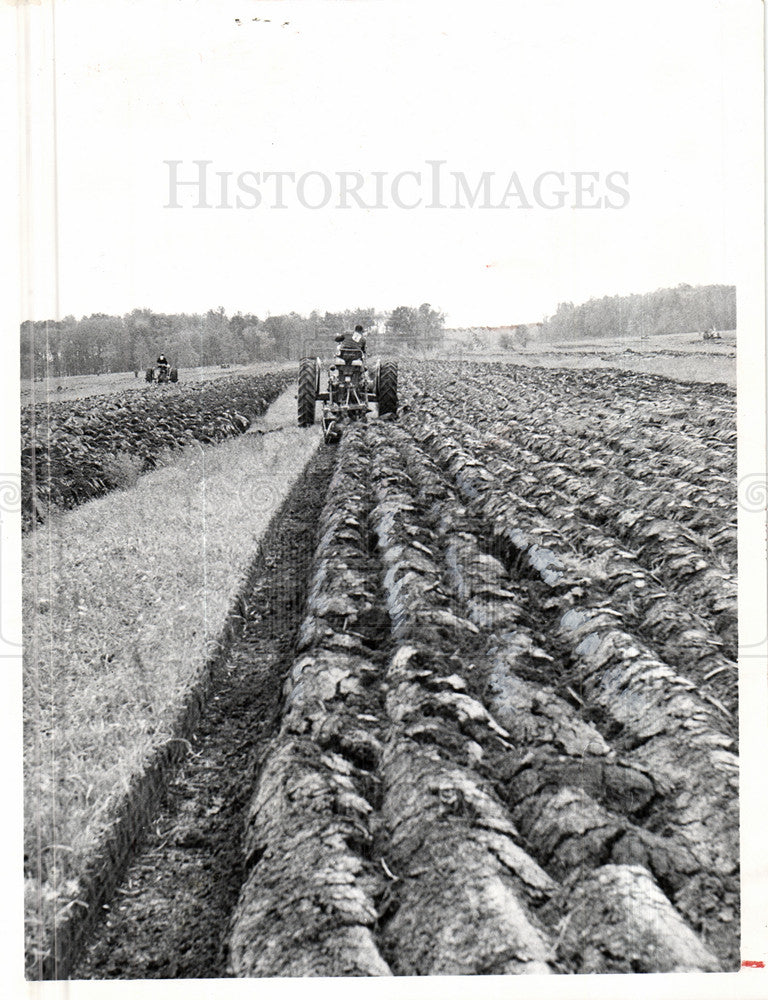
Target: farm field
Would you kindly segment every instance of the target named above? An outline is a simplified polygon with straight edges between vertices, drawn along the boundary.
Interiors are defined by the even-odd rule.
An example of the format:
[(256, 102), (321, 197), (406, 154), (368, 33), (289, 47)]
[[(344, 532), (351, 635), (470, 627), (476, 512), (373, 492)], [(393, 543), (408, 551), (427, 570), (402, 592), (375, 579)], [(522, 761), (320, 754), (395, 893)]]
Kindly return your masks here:
[(442, 352), (436, 351), (431, 358), (495, 363), (503, 365), (511, 363), (540, 368), (580, 370), (594, 369), (627, 371), (673, 378), (679, 381), (693, 383), (721, 383), (736, 387), (736, 331), (725, 331), (719, 341), (704, 341), (701, 333), (671, 334), (642, 338), (605, 338), (542, 344), (533, 339), (526, 347), (518, 346), (505, 351), (447, 343)]
[[(38, 405), (49, 402), (77, 400), (93, 396), (147, 389), (144, 373), (142, 369), (136, 378), (133, 372), (112, 373), (76, 376), (53, 376), (38, 381), (24, 378), (20, 380), (20, 393), (22, 404), (32, 403)], [(219, 365), (179, 369), (179, 382), (181, 386), (236, 376), (268, 374), (296, 367), (292, 362), (257, 362), (246, 365), (234, 365), (223, 368)]]
[(237, 609), (243, 624), (201, 715), (199, 732), (108, 910), (73, 970), (76, 979), (607, 973), (735, 970), (739, 965), (735, 393), (727, 385), (689, 384), (635, 372), (548, 369), (521, 364), (411, 361), (401, 364), (400, 418), (349, 426), (336, 448), (320, 448), (282, 510), (283, 527), (255, 557)]
[(644, 337), (638, 336), (613, 339), (607, 338), (586, 339), (551, 345), (554, 350), (569, 352), (587, 351), (604, 347), (610, 351), (623, 350), (646, 352), (670, 352), (729, 356), (736, 351), (737, 336), (735, 331), (720, 331), (720, 339), (704, 340), (702, 332), (694, 332), (671, 334), (662, 334)]
[(672, 377), (681, 381), (723, 383), (736, 387), (736, 331), (725, 331), (721, 340), (704, 341), (700, 333), (662, 335), (645, 338), (627, 338), (620, 340), (588, 340), (536, 347), (535, 343), (515, 354), (515, 362), (541, 367), (572, 368), (614, 368), (641, 373)]

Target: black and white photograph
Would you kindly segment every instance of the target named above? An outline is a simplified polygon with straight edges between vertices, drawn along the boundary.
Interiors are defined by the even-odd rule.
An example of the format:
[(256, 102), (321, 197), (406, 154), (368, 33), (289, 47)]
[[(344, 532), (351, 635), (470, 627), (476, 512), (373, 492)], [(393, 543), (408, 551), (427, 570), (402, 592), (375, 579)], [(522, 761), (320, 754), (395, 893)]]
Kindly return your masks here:
[(7, 710), (8, 898), (2, 914), (13, 997), (139, 997), (321, 996), (758, 998), (768, 996), (768, 874), (765, 863), (767, 690), (764, 8), (751, 0), (428, 2), (374, 0), (19, 0), (0, 9), (14, 135), (6, 166), (19, 177), (8, 228), (19, 247), (18, 266), (2, 276), (7, 301), (0, 519), (1, 647)]

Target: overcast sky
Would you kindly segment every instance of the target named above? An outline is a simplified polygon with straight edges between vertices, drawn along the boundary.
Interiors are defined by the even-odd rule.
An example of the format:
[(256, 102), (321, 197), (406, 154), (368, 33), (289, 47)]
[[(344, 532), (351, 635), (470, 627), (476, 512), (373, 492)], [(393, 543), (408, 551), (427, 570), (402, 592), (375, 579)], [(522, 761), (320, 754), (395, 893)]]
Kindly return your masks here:
[[(56, 136), (51, 129), (51, 81), (44, 72), (27, 78), (31, 154), (29, 236), (34, 266), (24, 317), (123, 312), (140, 306), (171, 312), (223, 307), (259, 314), (429, 302), (445, 312), (450, 325), (535, 321), (554, 311), (558, 302), (679, 284), (736, 281), (739, 244), (737, 202), (742, 183), (739, 143), (744, 122), (740, 52), (746, 63), (744, 3), (691, 2), (633, 3), (556, 0), (506, 4), (260, 0), (57, 0), (55, 18)], [(261, 206), (237, 208), (231, 186), (228, 209), (195, 209), (187, 193), (176, 210), (165, 207), (169, 199), (169, 160), (181, 161), (180, 178), (195, 176), (194, 160), (210, 160), (210, 172), (245, 173), (316, 171), (331, 178), (333, 197), (324, 209), (304, 208), (291, 187), (285, 209), (272, 208), (274, 183), (260, 182)], [(474, 189), (484, 172), (491, 172), (491, 199), (500, 202), (513, 172), (531, 208), (520, 208), (521, 195), (509, 198), (507, 209), (456, 208), (452, 172), (463, 172)], [(373, 172), (385, 172), (385, 208), (338, 208), (338, 171), (359, 171), (371, 193)], [(391, 176), (402, 171), (422, 171), (422, 189), (409, 177), (401, 184), (402, 199), (430, 198), (427, 161), (444, 160), (444, 209), (402, 208), (392, 202)], [(574, 171), (600, 174), (587, 205), (604, 196), (606, 174), (628, 174), (624, 208), (574, 208)], [(52, 52), (46, 4), (19, 9), (18, 25), (34, 56)], [(535, 179), (548, 170), (565, 174), (565, 207), (544, 208), (534, 200)], [(557, 178), (543, 185), (541, 198), (556, 202)], [(305, 201), (320, 199), (322, 185), (305, 187)], [(212, 182), (208, 201), (218, 203), (218, 186)]]

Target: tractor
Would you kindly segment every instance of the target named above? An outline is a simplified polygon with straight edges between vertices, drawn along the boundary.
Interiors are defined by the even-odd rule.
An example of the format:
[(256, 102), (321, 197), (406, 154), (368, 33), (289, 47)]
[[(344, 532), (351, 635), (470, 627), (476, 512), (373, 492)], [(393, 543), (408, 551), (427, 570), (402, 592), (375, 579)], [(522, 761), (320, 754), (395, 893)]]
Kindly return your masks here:
[(318, 358), (306, 357), (300, 360), (298, 395), (298, 423), (302, 428), (315, 424), (317, 400), (322, 403), (321, 421), (325, 443), (333, 443), (338, 440), (346, 423), (366, 419), (371, 410), (370, 401), (376, 402), (379, 417), (395, 419), (398, 407), (397, 362), (391, 360), (377, 361), (372, 373), (367, 368), (362, 350), (341, 348), (333, 364), (327, 369), (327, 391), (321, 391), (321, 363)]
[(148, 383), (155, 383), (159, 384), (176, 383), (178, 380), (178, 372), (176, 368), (172, 368), (167, 365), (159, 365), (156, 367), (147, 368), (145, 378)]

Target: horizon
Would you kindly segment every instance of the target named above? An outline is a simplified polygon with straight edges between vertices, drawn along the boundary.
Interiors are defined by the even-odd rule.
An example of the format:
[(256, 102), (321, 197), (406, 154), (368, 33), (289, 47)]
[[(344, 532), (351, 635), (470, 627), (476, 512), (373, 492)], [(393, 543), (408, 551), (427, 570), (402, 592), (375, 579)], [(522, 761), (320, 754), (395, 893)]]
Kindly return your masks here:
[[(106, 313), (102, 311), (86, 312), (79, 314), (69, 313), (57, 320), (51, 317), (21, 320), (20, 327), (27, 323), (46, 323), (63, 322), (71, 318), (78, 322), (103, 315), (113, 318), (122, 318), (136, 311), (148, 311), (158, 315), (178, 316), (183, 315), (202, 315), (223, 308), (225, 317), (231, 318), (243, 314), (255, 316), (261, 322), (271, 317), (295, 314), (307, 319), (313, 312), (319, 315), (342, 313), (346, 311), (354, 311), (357, 307), (350, 306), (334, 309), (313, 308), (303, 314), (294, 309), (284, 313), (266, 311), (262, 313), (258, 310), (232, 310), (221, 304), (198, 310), (183, 309), (176, 311), (157, 309), (148, 305), (139, 305), (117, 313)], [(715, 281), (706, 285), (681, 282), (675, 285), (666, 285), (642, 291), (632, 291), (624, 293), (610, 293), (598, 294), (583, 301), (571, 303), (577, 308), (589, 302), (609, 298), (620, 298), (633, 295), (642, 296), (680, 287), (700, 288), (714, 286), (732, 288), (738, 293), (736, 286), (722, 281)], [(465, 322), (459, 323), (451, 323), (445, 314), (444, 330), (450, 330), (477, 327), (491, 330), (517, 326), (542, 325), (555, 314), (556, 307), (538, 319), (519, 319), (496, 323)], [(417, 308), (421, 303), (401, 303), (382, 309), (373, 306), (376, 317), (384, 317), (399, 306), (405, 305)], [(443, 312), (439, 303), (427, 303), (439, 312)]]

